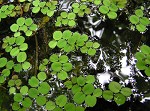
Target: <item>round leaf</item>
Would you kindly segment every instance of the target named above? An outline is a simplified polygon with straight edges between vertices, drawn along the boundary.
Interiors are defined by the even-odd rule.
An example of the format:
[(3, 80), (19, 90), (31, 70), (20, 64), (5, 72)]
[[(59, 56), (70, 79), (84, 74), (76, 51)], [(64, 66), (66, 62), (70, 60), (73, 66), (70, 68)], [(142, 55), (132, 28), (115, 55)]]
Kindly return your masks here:
[(85, 99), (85, 103), (90, 107), (91, 107), (95, 106), (96, 102), (97, 101), (95, 96), (87, 95)]
[(109, 83), (109, 88), (112, 92), (117, 93), (121, 90), (121, 85), (117, 82), (113, 81)]
[(73, 97), (74, 102), (76, 102), (78, 104), (82, 104), (85, 100), (85, 94), (84, 94), (81, 92), (77, 92)]
[(56, 100), (56, 104), (60, 107), (66, 106), (65, 105), (67, 102), (67, 97), (65, 95), (61, 95), (57, 97)]
[(25, 52), (20, 52), (17, 56), (17, 61), (20, 62), (24, 62), (27, 58), (27, 56)]

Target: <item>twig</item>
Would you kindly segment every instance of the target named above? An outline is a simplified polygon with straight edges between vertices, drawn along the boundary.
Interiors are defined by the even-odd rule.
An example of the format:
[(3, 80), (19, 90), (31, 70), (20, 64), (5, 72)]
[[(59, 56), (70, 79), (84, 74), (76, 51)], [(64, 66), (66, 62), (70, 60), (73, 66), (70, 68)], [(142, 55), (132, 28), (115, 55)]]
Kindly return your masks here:
[(38, 50), (39, 52), (38, 47), (38, 42), (36, 34), (35, 37), (35, 42), (36, 46), (36, 50), (35, 54), (36, 52), (35, 63), (35, 75), (37, 75), (38, 63)]

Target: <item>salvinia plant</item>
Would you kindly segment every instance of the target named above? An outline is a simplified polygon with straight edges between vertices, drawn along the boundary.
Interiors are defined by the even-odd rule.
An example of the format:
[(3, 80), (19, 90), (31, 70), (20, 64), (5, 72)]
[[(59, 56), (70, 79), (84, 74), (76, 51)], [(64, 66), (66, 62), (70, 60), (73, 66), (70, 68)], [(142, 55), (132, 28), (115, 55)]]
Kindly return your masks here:
[[(0, 68), (1, 72), (0, 77), (0, 86), (5, 88), (8, 92), (7, 92), (11, 99), (9, 106), (11, 106), (11, 110), (17, 111), (36, 110), (61, 111), (84, 111), (88, 107), (95, 107), (98, 98), (103, 98), (107, 101), (112, 101), (119, 105), (124, 104), (132, 94), (132, 89), (122, 85), (118, 82), (114, 81), (108, 81), (110, 82), (107, 88), (102, 88), (95, 75), (85, 70), (79, 73), (75, 73), (78, 68), (76, 64), (74, 63), (71, 55), (76, 54), (85, 57), (91, 58), (95, 56), (98, 51), (100, 51), (101, 45), (100, 41), (92, 39), (89, 33), (82, 31), (76, 31), (76, 29), (80, 27), (80, 20), (92, 14), (97, 14), (101, 18), (105, 18), (104, 21), (118, 19), (121, 13), (125, 8), (128, 0), (83, 0), (76, 2), (72, 2), (67, 10), (61, 9), (61, 5), (60, 1), (54, 0), (50, 1), (30, 0), (19, 0), (19, 3), (12, 2), (4, 4), (0, 6), (0, 22), (4, 22), (5, 19), (13, 18), (8, 30), (9, 33), (2, 39), (2, 47), (0, 55)], [(133, 15), (129, 13), (127, 14), (129, 22), (140, 32), (145, 32), (150, 23), (149, 19), (144, 14), (144, 10), (140, 9), (136, 9)], [(146, 75), (150, 77), (150, 70), (149, 66), (150, 62), (150, 48), (144, 44), (141, 48), (141, 52), (137, 52), (135, 56), (138, 61), (136, 65), (140, 70), (145, 70)], [(43, 55), (38, 58), (39, 54), (39, 50), (46, 50)], [(44, 40), (44, 44), (40, 44), (37, 43)], [(36, 46), (35, 50), (32, 50), (33, 46)], [(46, 34), (44, 30), (49, 30)], [(35, 56), (31, 55), (35, 52)], [(45, 44), (47, 45), (42, 49)]]

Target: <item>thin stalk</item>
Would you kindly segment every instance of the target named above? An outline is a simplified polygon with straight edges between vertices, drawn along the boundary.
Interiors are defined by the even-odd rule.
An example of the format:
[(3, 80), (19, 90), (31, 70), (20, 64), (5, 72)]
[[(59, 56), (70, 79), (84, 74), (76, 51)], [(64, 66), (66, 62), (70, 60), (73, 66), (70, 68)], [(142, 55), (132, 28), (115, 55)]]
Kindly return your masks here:
[(36, 46), (35, 59), (35, 75), (37, 75), (38, 63), (38, 50), (39, 52), (38, 47), (38, 42), (36, 34), (35, 36), (35, 40)]

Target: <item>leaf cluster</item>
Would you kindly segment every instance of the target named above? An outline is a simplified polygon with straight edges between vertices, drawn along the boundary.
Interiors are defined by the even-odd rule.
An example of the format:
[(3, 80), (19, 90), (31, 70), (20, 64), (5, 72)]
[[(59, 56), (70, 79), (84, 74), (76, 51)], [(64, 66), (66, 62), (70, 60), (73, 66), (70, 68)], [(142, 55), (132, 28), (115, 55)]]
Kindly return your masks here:
[(119, 8), (120, 7), (116, 6), (118, 5), (113, 2), (109, 0), (103, 0), (103, 6), (102, 4), (99, 8), (99, 12), (103, 14), (105, 14), (109, 17), (108, 18), (112, 19), (116, 19), (117, 17), (117, 12)]
[(22, 32), (24, 32), (26, 36), (31, 36), (33, 33), (33, 31), (36, 31), (38, 27), (37, 27), (36, 23), (35, 25), (32, 19), (33, 18), (27, 18), (21, 17), (17, 19), (16, 23), (15, 23), (10, 26), (10, 30), (15, 33), (18, 32), (24, 31)]
[(150, 23), (150, 20), (146, 17), (145, 17), (142, 9), (136, 9), (135, 12), (135, 14), (134, 14), (129, 17), (129, 21), (133, 24), (133, 28), (134, 26), (139, 32), (143, 32), (146, 31), (146, 25), (147, 27)]
[(57, 17), (57, 22), (56, 20), (55, 26), (59, 27), (63, 25), (65, 26), (69, 25), (67, 26), (74, 27), (76, 25), (75, 18), (76, 18), (76, 14), (72, 12), (69, 13), (65, 11), (64, 11), (59, 14), (61, 15)]
[(138, 52), (135, 54), (135, 58), (137, 59), (136, 67), (140, 70), (144, 70), (145, 74), (148, 76), (150, 76), (150, 66), (149, 68), (150, 64), (150, 47), (146, 45), (142, 45), (140, 48), (140, 52)]
[(71, 31), (67, 30), (63, 31), (65, 32), (57, 31), (56, 30), (53, 34), (53, 40), (48, 43), (49, 47), (53, 49), (54, 48), (57, 46), (59, 48), (63, 49), (63, 51), (68, 52), (74, 51), (80, 49), (80, 50), (82, 53), (86, 53), (91, 56), (95, 55), (97, 47), (98, 49), (100, 45), (98, 42), (96, 42), (88, 41), (88, 36), (86, 34), (82, 34), (82, 35), (77, 32), (72, 33)]
[(113, 81), (109, 83), (109, 90), (104, 90), (102, 96), (105, 100), (112, 100), (113, 99), (116, 103), (117, 105), (121, 105), (125, 103), (127, 97), (129, 97), (132, 93), (131, 89), (127, 87), (122, 87), (120, 83)]
[(53, 16), (56, 8), (57, 2), (58, 1), (54, 1), (44, 2), (45, 1), (41, 2), (40, 0), (36, 0), (32, 2), (32, 5), (35, 7), (32, 7), (32, 12), (35, 13), (39, 13), (40, 10), (42, 14), (43, 12), (43, 14), (48, 16), (51, 17)]
[(69, 80), (64, 83), (65, 85), (68, 89), (69, 91), (70, 89), (73, 95), (73, 101), (79, 105), (85, 103), (87, 106), (92, 107), (96, 104), (97, 99), (96, 98), (101, 96), (102, 94), (102, 90), (100, 88), (96, 88), (94, 87), (95, 77), (91, 75), (87, 75), (86, 77), (82, 76), (76, 77), (71, 78), (71, 80)]
[(64, 55), (60, 55), (60, 56), (56, 54), (52, 54), (50, 57), (50, 62), (52, 62), (51, 66), (52, 72), (53, 70), (52, 74), (57, 74), (58, 79), (62, 80), (66, 80), (64, 79), (68, 78), (68, 73), (67, 72), (71, 71), (73, 66), (72, 65), (68, 60), (69, 60), (68, 57), (69, 56)]
[(2, 18), (3, 19), (7, 17), (15, 17), (16, 15), (20, 15), (21, 11), (21, 6), (17, 5), (17, 6), (12, 5), (14, 4), (11, 4), (7, 5), (3, 5), (0, 9), (0, 22)]
[(84, 4), (83, 4), (76, 2), (72, 4), (72, 8), (74, 9), (72, 9), (74, 13), (78, 15), (79, 17), (83, 17), (86, 13), (87, 15), (91, 13), (91, 9), (86, 6), (88, 5)]

